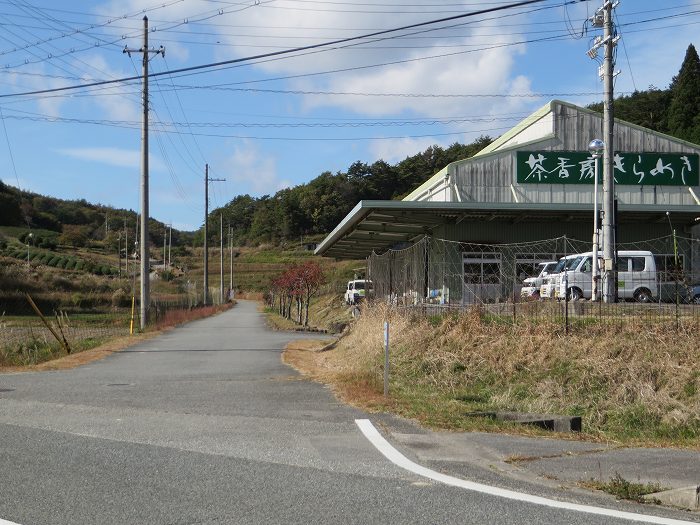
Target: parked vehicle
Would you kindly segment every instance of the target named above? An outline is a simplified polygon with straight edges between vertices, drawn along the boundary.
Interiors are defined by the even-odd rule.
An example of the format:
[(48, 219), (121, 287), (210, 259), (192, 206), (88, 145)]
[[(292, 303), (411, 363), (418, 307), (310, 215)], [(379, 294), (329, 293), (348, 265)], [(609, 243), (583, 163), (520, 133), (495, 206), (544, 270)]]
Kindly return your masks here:
[[(618, 298), (625, 300), (632, 299), (639, 302), (652, 302), (658, 296), (659, 290), (655, 260), (651, 251), (635, 250), (617, 252), (617, 266)], [(575, 255), (566, 265), (559, 281), (558, 296), (563, 299), (566, 295), (570, 300), (592, 299), (592, 276), (593, 260), (591, 252)], [(603, 285), (602, 280), (598, 289), (600, 294)], [(598, 266), (603, 267), (601, 259)]]
[(548, 261), (546, 262), (538, 263), (539, 271), (536, 276), (525, 278), (523, 281), (523, 286), (520, 293), (521, 297), (528, 298), (539, 298), (540, 294), (540, 289), (545, 279), (556, 266), (559, 261)]
[(344, 298), (347, 305), (356, 304), (366, 297), (367, 293), (372, 291), (372, 283), (368, 280), (361, 279), (359, 280), (354, 280), (348, 281), (347, 287)]
[(697, 305), (700, 305), (700, 283), (696, 284), (689, 287), (689, 293), (688, 297), (689, 301), (690, 302)]
[(577, 255), (570, 255), (560, 258), (556, 265), (552, 268), (547, 277), (545, 277), (541, 286), (540, 287), (540, 298), (545, 299), (557, 298), (559, 291), (560, 275), (566, 267)]

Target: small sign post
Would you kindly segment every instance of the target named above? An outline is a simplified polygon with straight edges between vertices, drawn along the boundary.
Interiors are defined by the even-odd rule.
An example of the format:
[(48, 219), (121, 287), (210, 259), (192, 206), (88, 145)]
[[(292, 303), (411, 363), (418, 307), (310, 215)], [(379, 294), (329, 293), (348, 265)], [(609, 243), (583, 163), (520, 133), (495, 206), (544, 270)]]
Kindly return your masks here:
[(389, 375), (389, 322), (385, 320), (384, 325), (384, 345), (385, 349), (384, 356), (384, 397), (388, 397)]

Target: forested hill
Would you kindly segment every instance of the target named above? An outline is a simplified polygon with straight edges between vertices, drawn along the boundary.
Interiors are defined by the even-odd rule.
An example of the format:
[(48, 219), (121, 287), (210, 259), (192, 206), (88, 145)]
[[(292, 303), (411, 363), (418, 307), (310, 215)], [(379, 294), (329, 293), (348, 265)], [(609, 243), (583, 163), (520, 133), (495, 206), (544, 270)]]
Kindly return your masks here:
[[(12, 226), (26, 229), (23, 236), (31, 230), (40, 230), (44, 232), (40, 235), (35, 235), (35, 239), (41, 239), (41, 247), (53, 248), (57, 243), (79, 247), (91, 245), (95, 241), (117, 246), (117, 238), (126, 230), (125, 236), (133, 240), (136, 236), (137, 213), (131, 210), (118, 209), (108, 206), (90, 203), (83, 199), (77, 200), (65, 200), (21, 190), (5, 184), (0, 179), (0, 226)], [(159, 243), (167, 226), (161, 222), (152, 219), (148, 222), (151, 242)], [(194, 234), (172, 230), (173, 243), (177, 245), (189, 242)], [(0, 245), (3, 240), (0, 234)]]
[(218, 220), (219, 213), (223, 213), (225, 223), (230, 222), (234, 227), (235, 243), (242, 244), (275, 243), (286, 240), (297, 240), (302, 236), (326, 234), (332, 231), (335, 227), (360, 200), (397, 199), (409, 193), (449, 163), (470, 157), (491, 143), (491, 137), (481, 137), (471, 144), (465, 145), (456, 143), (445, 149), (438, 146), (433, 146), (418, 154), (392, 165), (382, 160), (370, 164), (355, 162), (344, 172), (325, 172), (307, 183), (279, 191), (272, 196), (268, 195), (257, 198), (246, 195), (238, 196), (222, 208), (212, 211), (211, 215)]
[[(679, 72), (672, 80), (667, 90), (651, 86), (647, 91), (636, 91), (630, 95), (616, 98), (614, 102), (614, 117), (700, 145), (700, 59), (692, 43), (688, 48)], [(603, 112), (603, 102), (588, 106), (593, 110)]]

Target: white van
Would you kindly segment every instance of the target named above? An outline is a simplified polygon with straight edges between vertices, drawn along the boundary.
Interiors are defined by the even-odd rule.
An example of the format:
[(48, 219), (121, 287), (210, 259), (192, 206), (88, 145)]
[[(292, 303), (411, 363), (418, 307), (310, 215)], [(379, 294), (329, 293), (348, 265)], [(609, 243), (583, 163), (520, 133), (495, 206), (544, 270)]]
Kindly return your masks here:
[[(639, 302), (652, 302), (658, 295), (658, 286), (655, 260), (651, 251), (632, 250), (618, 252), (617, 263), (618, 299), (632, 299)], [(570, 300), (591, 299), (592, 293), (592, 270), (593, 260), (591, 251), (575, 256), (562, 273), (559, 282), (558, 296), (563, 299), (566, 295)], [(599, 295), (603, 287), (602, 278), (598, 288)], [(599, 268), (603, 266), (602, 258), (599, 258)]]

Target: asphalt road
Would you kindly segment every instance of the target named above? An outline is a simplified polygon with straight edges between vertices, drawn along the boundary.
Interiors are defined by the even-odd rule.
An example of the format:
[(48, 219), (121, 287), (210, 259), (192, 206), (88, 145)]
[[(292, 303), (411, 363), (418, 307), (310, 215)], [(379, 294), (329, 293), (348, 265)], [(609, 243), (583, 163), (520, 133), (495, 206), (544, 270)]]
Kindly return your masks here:
[[(75, 370), (0, 375), (0, 519), (22, 524), (81, 524), (396, 523), (469, 523), (482, 524), (567, 523), (622, 524), (630, 521), (505, 499), (435, 482), (390, 463), (360, 432), (354, 420), (368, 415), (340, 404), (326, 388), (306, 380), (280, 361), (281, 348), (291, 339), (307, 336), (267, 330), (254, 303), (242, 302), (226, 313), (193, 323)], [(584, 497), (576, 501), (590, 504)]]

